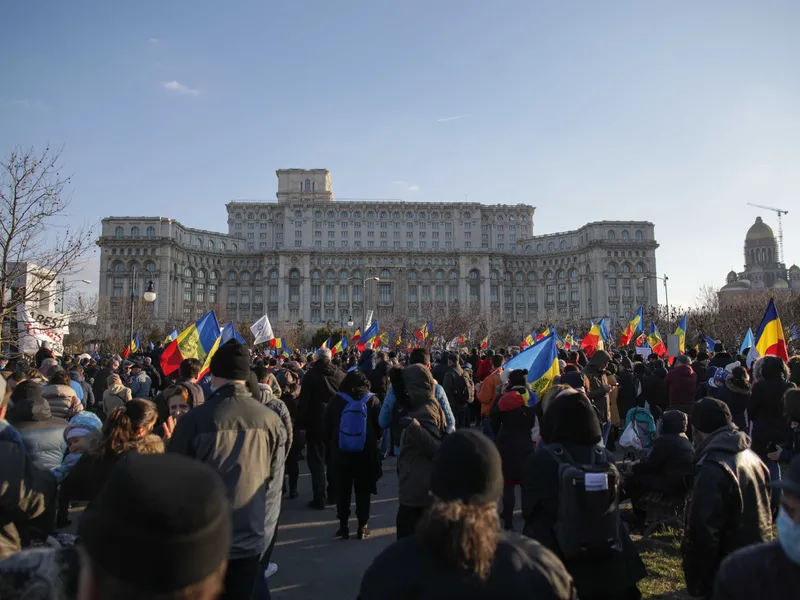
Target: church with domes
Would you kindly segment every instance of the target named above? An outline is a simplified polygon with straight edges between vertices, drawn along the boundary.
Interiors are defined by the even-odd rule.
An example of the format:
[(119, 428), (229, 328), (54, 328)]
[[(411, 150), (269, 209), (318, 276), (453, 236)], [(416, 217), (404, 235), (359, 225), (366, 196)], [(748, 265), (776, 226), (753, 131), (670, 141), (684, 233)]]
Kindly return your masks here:
[(745, 265), (742, 272), (731, 271), (727, 276), (727, 283), (719, 291), (720, 304), (729, 302), (743, 294), (754, 292), (793, 290), (800, 291), (800, 267), (793, 265), (787, 269), (785, 264), (780, 262), (777, 240), (770, 226), (763, 222), (762, 217), (757, 217), (754, 224), (749, 228), (745, 237), (744, 248)]

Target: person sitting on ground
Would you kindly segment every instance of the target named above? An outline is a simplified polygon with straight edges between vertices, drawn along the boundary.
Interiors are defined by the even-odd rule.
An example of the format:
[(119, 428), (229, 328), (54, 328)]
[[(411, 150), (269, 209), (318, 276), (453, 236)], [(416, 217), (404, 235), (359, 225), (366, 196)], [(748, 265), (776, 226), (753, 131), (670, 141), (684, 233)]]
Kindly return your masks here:
[(176, 455), (132, 457), (116, 467), (93, 507), (85, 512), (80, 521), (78, 546), (59, 549), (46, 548), (24, 551), (0, 563), (0, 596), (5, 600), (24, 600), (35, 597), (45, 600), (144, 598), (179, 598), (183, 600), (213, 600), (221, 596), (231, 537), (230, 505), (219, 477), (205, 465)]
[(71, 386), (71, 381), (66, 372), (60, 369), (55, 369), (50, 377), (47, 385), (45, 385), (42, 391), (42, 395), (50, 406), (52, 416), (69, 420), (76, 414), (84, 410), (83, 406), (74, 390)]
[(626, 494), (631, 498), (636, 519), (634, 525), (643, 526), (645, 515), (639, 508), (639, 503), (642, 496), (649, 492), (658, 492), (668, 497), (676, 497), (685, 496), (691, 489), (691, 479), (694, 468), (694, 449), (687, 436), (688, 418), (684, 411), (672, 410), (664, 413), (662, 418), (661, 433), (655, 440), (650, 454), (645, 458), (633, 464), (631, 470), (631, 475), (625, 478), (623, 485)]
[(712, 600), (750, 600), (758, 598), (773, 600), (792, 600), (797, 597), (800, 586), (800, 457), (793, 460), (782, 482), (772, 483), (783, 489), (780, 510), (777, 520), (777, 541), (761, 544), (753, 545), (737, 551), (727, 557), (720, 567)]
[(696, 403), (691, 416), (696, 465), (693, 490), (686, 514), (686, 523), (681, 549), (687, 590), (691, 596), (711, 598), (718, 568), (723, 559), (737, 549), (771, 540), (772, 516), (768, 486), (769, 470), (750, 448), (750, 439), (733, 425), (730, 412), (725, 402), (712, 398), (705, 398)]
[(355, 490), (356, 514), (358, 523), (357, 540), (369, 538), (370, 495), (377, 494), (377, 480), (383, 475), (379, 447), (382, 431), (378, 422), (381, 405), (377, 397), (371, 393), (368, 376), (358, 368), (346, 374), (338, 391), (327, 404), (323, 418), (323, 437), (332, 455), (331, 460), (336, 485), (339, 526), (335, 536), (346, 541), (349, 537), (349, 528), (348, 524), (352, 494)]
[(578, 597), (572, 579), (556, 556), (537, 542), (511, 533), (498, 532), (498, 504), (503, 488), (501, 459), (495, 445), (480, 432), (463, 429), (447, 437), (436, 454), (430, 480), (432, 504), (419, 521), (415, 535), (400, 539), (377, 556), (362, 578), (359, 595), (359, 600), (409, 600), (419, 598), (477, 598), (512, 600), (534, 598), (538, 600), (574, 600)]

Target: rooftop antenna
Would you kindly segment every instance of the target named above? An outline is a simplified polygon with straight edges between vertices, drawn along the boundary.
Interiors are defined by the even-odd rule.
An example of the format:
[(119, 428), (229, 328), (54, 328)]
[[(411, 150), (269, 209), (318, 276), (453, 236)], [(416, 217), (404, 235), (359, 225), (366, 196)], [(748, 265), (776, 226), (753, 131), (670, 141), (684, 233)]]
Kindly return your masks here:
[(780, 258), (781, 263), (785, 264), (784, 257), (783, 239), (782, 220), (782, 215), (788, 214), (787, 210), (751, 203), (747, 203), (748, 205), (759, 208), (772, 211), (777, 213), (778, 217), (779, 227), (779, 233), (778, 237)]

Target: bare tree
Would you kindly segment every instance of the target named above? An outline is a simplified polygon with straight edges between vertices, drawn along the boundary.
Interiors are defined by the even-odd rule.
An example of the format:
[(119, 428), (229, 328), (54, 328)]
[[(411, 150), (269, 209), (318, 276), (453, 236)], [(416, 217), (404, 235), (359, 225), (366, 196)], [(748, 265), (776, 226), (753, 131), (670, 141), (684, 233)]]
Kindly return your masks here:
[(86, 295), (78, 293), (68, 299), (66, 304), (67, 310), (70, 315), (69, 331), (64, 340), (65, 351), (72, 353), (84, 352), (87, 345), (97, 340), (97, 323), (99, 308), (99, 294)]
[(60, 173), (61, 151), (47, 148), (38, 155), (31, 149), (14, 149), (7, 160), (0, 161), (0, 282), (3, 292), (0, 296), (0, 318), (4, 322), (15, 315), (18, 306), (29, 304), (39, 308), (47, 304), (56, 296), (56, 282), (73, 273), (81, 266), (83, 258), (92, 245), (92, 227), (72, 227), (64, 222), (71, 200), (65, 192), (71, 180)]

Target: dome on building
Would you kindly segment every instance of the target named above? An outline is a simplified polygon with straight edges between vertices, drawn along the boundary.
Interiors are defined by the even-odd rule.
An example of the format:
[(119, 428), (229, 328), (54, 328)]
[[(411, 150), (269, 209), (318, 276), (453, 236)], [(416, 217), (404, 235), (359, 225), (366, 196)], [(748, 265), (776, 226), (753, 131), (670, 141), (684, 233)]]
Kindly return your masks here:
[(720, 291), (730, 291), (735, 290), (750, 289), (752, 284), (749, 280), (745, 279), (739, 279), (741, 280), (731, 282), (722, 287)]
[(800, 268), (799, 266), (795, 264), (790, 267), (789, 270), (790, 273), (800, 272)]
[(770, 226), (763, 222), (760, 216), (756, 218), (755, 222), (748, 230), (746, 236), (746, 241), (756, 240), (771, 239), (775, 238), (774, 234)]
[(726, 280), (727, 284), (733, 283), (737, 281), (738, 277), (737, 273), (735, 271), (731, 270), (728, 274)]

